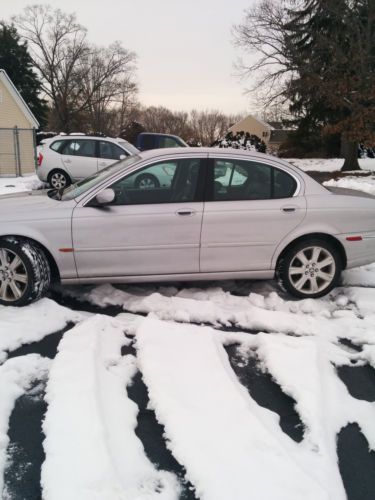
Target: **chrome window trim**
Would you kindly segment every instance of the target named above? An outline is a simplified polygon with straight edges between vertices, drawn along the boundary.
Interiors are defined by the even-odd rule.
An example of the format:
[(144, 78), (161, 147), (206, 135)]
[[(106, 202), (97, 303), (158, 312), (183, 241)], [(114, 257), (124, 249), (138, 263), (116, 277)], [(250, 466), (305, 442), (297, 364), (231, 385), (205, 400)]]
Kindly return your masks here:
[(228, 152), (228, 156), (225, 156), (225, 153), (222, 154), (214, 153), (209, 155), (209, 159), (217, 159), (225, 161), (230, 161), (230, 159), (244, 161), (260, 163), (273, 168), (276, 168), (285, 172), (291, 176), (296, 182), (296, 189), (292, 197), (282, 198), (268, 198), (271, 199), (287, 199), (299, 196), (304, 194), (305, 185), (302, 179), (290, 169), (286, 166), (276, 161), (275, 162), (264, 160), (261, 158), (256, 157), (252, 158), (244, 158), (244, 156), (229, 154)]

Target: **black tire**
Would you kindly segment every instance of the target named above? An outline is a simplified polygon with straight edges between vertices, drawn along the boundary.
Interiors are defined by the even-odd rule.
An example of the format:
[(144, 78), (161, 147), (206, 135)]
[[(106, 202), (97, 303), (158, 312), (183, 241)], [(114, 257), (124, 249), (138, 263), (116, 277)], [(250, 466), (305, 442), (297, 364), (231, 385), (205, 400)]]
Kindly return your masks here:
[[(335, 246), (331, 243), (319, 238), (312, 238), (301, 241), (290, 248), (283, 254), (279, 261), (276, 272), (276, 276), (281, 287), (292, 295), (298, 298), (319, 298), (329, 293), (338, 283), (343, 265), (340, 253)], [(321, 249), (318, 259), (313, 259), (313, 248)], [(303, 262), (299, 259), (298, 255), (307, 257), (307, 261)], [(325, 263), (332, 261), (332, 263), (324, 265)]]
[(48, 175), (47, 179), (50, 186), (55, 189), (59, 189), (68, 187), (72, 182), (70, 176), (64, 171), (60, 169), (53, 169)]
[[(51, 280), (51, 272), (49, 263), (42, 249), (34, 243), (27, 240), (12, 237), (0, 240), (0, 305), (23, 306), (39, 299), (46, 293), (49, 288)], [(10, 276), (11, 268), (13, 273), (12, 281), (16, 286), (21, 295), (17, 296), (11, 287)], [(12, 266), (17, 262), (16, 257), (21, 261), (13, 271)], [(4, 265), (4, 257), (9, 266)], [(16, 279), (22, 277), (22, 281)]]
[(160, 183), (156, 176), (152, 174), (145, 173), (137, 176), (134, 184), (137, 189), (147, 189), (151, 188), (155, 189), (160, 187)]

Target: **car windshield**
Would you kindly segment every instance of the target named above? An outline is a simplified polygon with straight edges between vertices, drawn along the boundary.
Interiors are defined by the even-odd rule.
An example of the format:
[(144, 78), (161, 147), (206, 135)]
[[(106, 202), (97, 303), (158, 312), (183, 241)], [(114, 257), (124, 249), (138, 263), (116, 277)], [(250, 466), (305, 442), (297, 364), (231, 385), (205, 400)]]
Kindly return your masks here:
[(59, 199), (63, 201), (67, 201), (76, 198), (90, 189), (96, 185), (100, 183), (114, 174), (119, 171), (135, 163), (141, 159), (139, 155), (133, 155), (124, 160), (122, 160), (99, 171), (93, 175), (88, 177), (73, 184), (62, 191)]
[(139, 151), (137, 148), (127, 141), (123, 140), (125, 141), (118, 141), (118, 144), (128, 151), (131, 155), (135, 155), (139, 153)]

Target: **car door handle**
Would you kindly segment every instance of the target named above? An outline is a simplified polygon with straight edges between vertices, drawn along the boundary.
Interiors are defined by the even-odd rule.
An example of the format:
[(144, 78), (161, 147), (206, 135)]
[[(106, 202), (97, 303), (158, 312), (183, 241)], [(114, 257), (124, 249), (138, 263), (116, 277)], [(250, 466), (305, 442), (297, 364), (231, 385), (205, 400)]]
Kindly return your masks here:
[(99, 166), (105, 166), (103, 167), (107, 166), (107, 163), (105, 162), (101, 162), (100, 161)]
[(286, 213), (296, 212), (294, 211), (296, 211), (296, 207), (290, 206), (284, 206), (286, 207), (282, 207), (282, 211)]
[(196, 212), (194, 210), (190, 209), (181, 209), (176, 212), (176, 215), (181, 216), (193, 216)]

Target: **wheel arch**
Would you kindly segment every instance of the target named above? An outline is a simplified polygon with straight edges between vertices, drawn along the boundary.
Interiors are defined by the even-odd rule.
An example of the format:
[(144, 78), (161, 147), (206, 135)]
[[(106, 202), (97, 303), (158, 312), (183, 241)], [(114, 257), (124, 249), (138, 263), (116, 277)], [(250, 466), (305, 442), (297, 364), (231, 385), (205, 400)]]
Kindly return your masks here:
[(340, 255), (342, 263), (342, 269), (345, 269), (347, 265), (347, 257), (346, 252), (343, 245), (338, 239), (331, 235), (326, 233), (315, 232), (299, 236), (287, 244), (282, 250), (277, 257), (276, 262), (276, 269), (278, 268), (280, 261), (288, 250), (300, 242), (309, 240), (314, 238), (318, 238), (330, 243), (337, 249)]
[(4, 239), (7, 240), (18, 240), (29, 241), (38, 247), (44, 252), (50, 266), (52, 283), (60, 282), (60, 272), (57, 264), (52, 254), (47, 247), (32, 237), (15, 234), (8, 234), (4, 235), (0, 235), (0, 240)]

